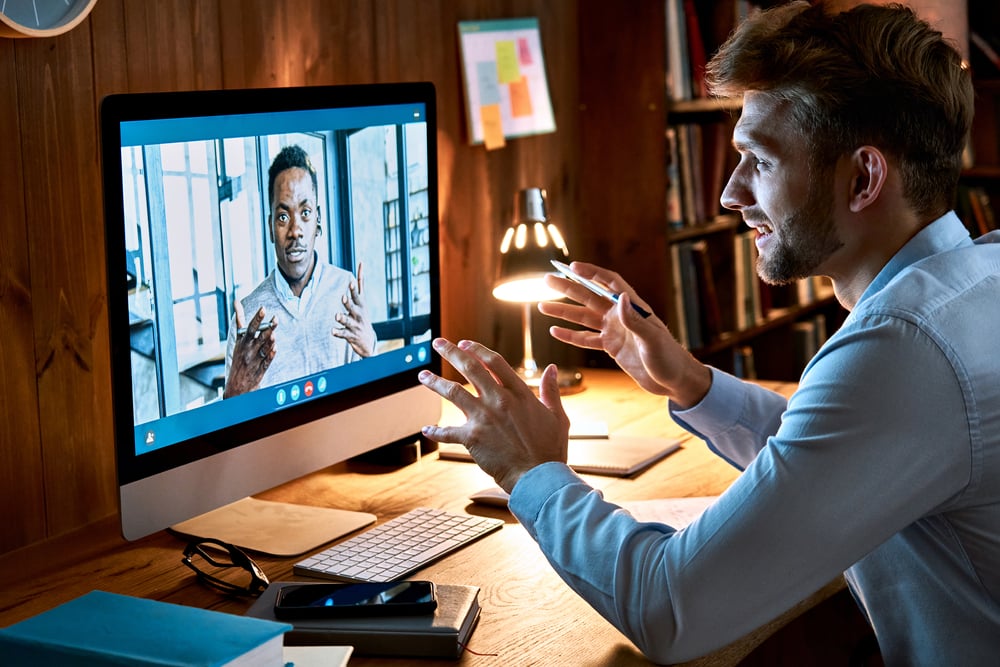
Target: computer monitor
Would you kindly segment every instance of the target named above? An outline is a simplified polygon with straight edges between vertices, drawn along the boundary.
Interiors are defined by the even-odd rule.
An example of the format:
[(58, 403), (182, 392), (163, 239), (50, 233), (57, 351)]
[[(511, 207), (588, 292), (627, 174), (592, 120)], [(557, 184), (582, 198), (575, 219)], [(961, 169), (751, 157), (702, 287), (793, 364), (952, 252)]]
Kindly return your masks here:
[[(130, 541), (170, 526), (183, 534), (222, 539), (265, 553), (295, 555), (374, 521), (373, 515), (328, 508), (289, 506), (253, 499), (251, 495), (406, 437), (416, 439), (422, 426), (440, 419), (440, 399), (416, 382), (420, 369), (440, 370), (440, 359), (431, 353), (431, 340), (440, 333), (435, 92), (430, 82), (110, 95), (100, 105), (113, 411), (122, 532)], [(347, 314), (348, 304), (366, 311), (353, 342), (333, 334), (345, 328), (322, 319)], [(236, 301), (248, 306), (243, 325), (249, 325), (259, 302), (266, 304), (263, 325), (235, 332)], [(281, 170), (294, 163), (306, 186), (281, 190)], [(354, 304), (349, 285), (361, 286), (361, 305)], [(309, 238), (314, 240), (312, 273), (307, 272)], [(279, 153), (278, 179), (268, 173)], [(272, 208), (272, 184), (279, 195)]]

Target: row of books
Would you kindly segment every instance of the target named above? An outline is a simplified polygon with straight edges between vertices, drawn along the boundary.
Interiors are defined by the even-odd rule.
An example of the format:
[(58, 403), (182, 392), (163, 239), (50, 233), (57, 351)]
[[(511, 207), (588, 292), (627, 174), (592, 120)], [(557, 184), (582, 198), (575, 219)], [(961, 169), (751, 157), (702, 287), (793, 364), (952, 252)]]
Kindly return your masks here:
[(255, 667), (280, 665), (342, 667), (353, 654), (404, 657), (460, 658), (480, 617), (479, 586), (444, 584), (436, 586), (438, 604), (433, 613), (414, 615), (355, 615), (282, 621), (274, 617), (274, 601), (281, 586), (303, 582), (272, 582), (244, 616), (96, 590), (0, 630), (0, 662), (6, 667), (33, 667), (37, 665), (87, 665), (92, 667), (134, 665), (216, 665)]
[(704, 2), (700, 0), (665, 0), (667, 53), (667, 90), (669, 98), (675, 101), (706, 97), (704, 78), (705, 67), (709, 57), (722, 43), (736, 24), (745, 18), (755, 5), (748, 0), (718, 0), (714, 2)]
[(739, 331), (743, 331), (761, 325), (780, 310), (807, 305), (830, 295), (832, 291), (829, 279), (824, 277), (810, 277), (782, 286), (769, 285), (760, 280), (756, 271), (756, 250), (753, 231), (747, 230), (733, 234), (731, 253), (722, 248), (712, 247), (706, 238), (679, 241), (670, 245), (676, 329), (674, 333), (679, 342), (689, 349), (696, 350)]
[(736, 154), (730, 147), (731, 126), (727, 123), (721, 121), (699, 124), (682, 124), (668, 126), (666, 132), (668, 151), (667, 180), (668, 184), (666, 213), (669, 227), (676, 230), (694, 226), (710, 221), (722, 212), (720, 199), (727, 176), (735, 166)]
[[(796, 322), (791, 325), (792, 344), (792, 367), (800, 369), (804, 368), (817, 353), (828, 337), (827, 317), (820, 312), (805, 319)], [(737, 377), (748, 380), (754, 380), (759, 379), (754, 352), (752, 345), (740, 345), (733, 348), (732, 374)]]

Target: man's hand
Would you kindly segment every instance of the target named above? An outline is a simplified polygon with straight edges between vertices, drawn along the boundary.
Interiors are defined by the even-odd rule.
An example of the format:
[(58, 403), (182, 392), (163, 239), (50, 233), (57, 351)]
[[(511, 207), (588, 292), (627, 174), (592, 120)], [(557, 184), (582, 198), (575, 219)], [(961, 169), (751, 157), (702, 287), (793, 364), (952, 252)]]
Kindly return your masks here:
[(578, 275), (601, 282), (620, 297), (617, 304), (594, 293), (573, 281), (550, 274), (545, 279), (547, 284), (578, 303), (546, 302), (538, 304), (541, 313), (584, 326), (585, 331), (557, 326), (550, 327), (550, 334), (556, 339), (581, 348), (604, 350), (644, 389), (654, 394), (670, 396), (680, 406), (689, 407), (697, 403), (707, 392), (711, 383), (711, 372), (676, 341), (666, 325), (655, 315), (644, 318), (632, 308), (633, 302), (650, 311), (648, 305), (638, 300), (633, 289), (618, 274), (591, 264), (573, 261), (571, 268)]
[(462, 374), (477, 391), (475, 396), (457, 382), (447, 380), (428, 371), (420, 371), (420, 382), (451, 402), (465, 414), (467, 421), (463, 426), (426, 426), (422, 433), (432, 441), (464, 444), (480, 467), (494, 478), (498, 485), (509, 493), (523, 474), (535, 466), (551, 461), (566, 462), (568, 441), (569, 420), (562, 406), (558, 389), (557, 370), (554, 365), (547, 366), (542, 375), (538, 398), (500, 355), (478, 343), (463, 341), (455, 345), (443, 339), (436, 339), (433, 344), (436, 351)]
[(230, 369), (224, 392), (224, 398), (240, 395), (258, 388), (265, 372), (270, 365), (276, 353), (274, 332), (278, 324), (276, 317), (272, 317), (268, 323), (264, 323), (265, 312), (263, 306), (259, 309), (249, 323), (245, 324), (245, 315), (241, 302), (237, 299), (235, 303), (235, 316), (237, 331)]
[(366, 358), (374, 354), (376, 335), (363, 301), (363, 283), (362, 274), (363, 264), (358, 263), (357, 279), (350, 284), (348, 292), (341, 299), (346, 312), (337, 314), (336, 319), (340, 326), (331, 331), (333, 336), (346, 340), (360, 357)]

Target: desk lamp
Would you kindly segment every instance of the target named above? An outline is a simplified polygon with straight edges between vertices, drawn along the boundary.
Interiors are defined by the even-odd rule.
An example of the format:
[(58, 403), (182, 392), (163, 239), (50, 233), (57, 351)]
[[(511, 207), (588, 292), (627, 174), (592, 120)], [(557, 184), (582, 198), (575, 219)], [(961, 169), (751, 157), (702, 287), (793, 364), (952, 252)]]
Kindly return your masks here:
[[(523, 304), (523, 333), (524, 355), (518, 373), (530, 387), (537, 388), (540, 382), (541, 371), (533, 356), (531, 329), (531, 312), (537, 302), (562, 298), (562, 294), (544, 285), (544, 276), (552, 271), (551, 259), (569, 263), (569, 254), (563, 236), (557, 226), (548, 219), (545, 200), (546, 194), (542, 188), (525, 188), (516, 193), (514, 221), (504, 234), (500, 249), (501, 257), (499, 275), (493, 290), (494, 297), (500, 300)], [(582, 374), (577, 370), (559, 368), (559, 384), (561, 393), (570, 393), (579, 389), (582, 381)]]

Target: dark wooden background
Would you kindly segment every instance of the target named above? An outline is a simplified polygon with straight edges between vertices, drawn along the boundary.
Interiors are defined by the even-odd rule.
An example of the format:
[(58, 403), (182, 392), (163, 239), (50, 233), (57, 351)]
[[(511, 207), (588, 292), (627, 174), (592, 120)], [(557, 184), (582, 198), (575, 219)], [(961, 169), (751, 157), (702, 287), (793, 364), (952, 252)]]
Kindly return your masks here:
[[(545, 187), (552, 216), (564, 226), (572, 256), (617, 267), (661, 313), (666, 299), (656, 289), (664, 283), (664, 24), (662, 0), (221, 0), (100, 0), (88, 20), (64, 36), (41, 39), (0, 39), (0, 400), (3, 416), (0, 425), (0, 554), (71, 531), (117, 511), (112, 438), (98, 122), (99, 102), (107, 93), (429, 80), (438, 86), (443, 333), (450, 338), (474, 338), (499, 349), (514, 364), (521, 357), (520, 307), (496, 302), (490, 295), (500, 235), (512, 212), (513, 193), (523, 187)], [(558, 131), (512, 141), (496, 152), (467, 145), (457, 31), (458, 21), (537, 16)], [(583, 362), (580, 356), (547, 339), (543, 317), (534, 318), (538, 361)]]

